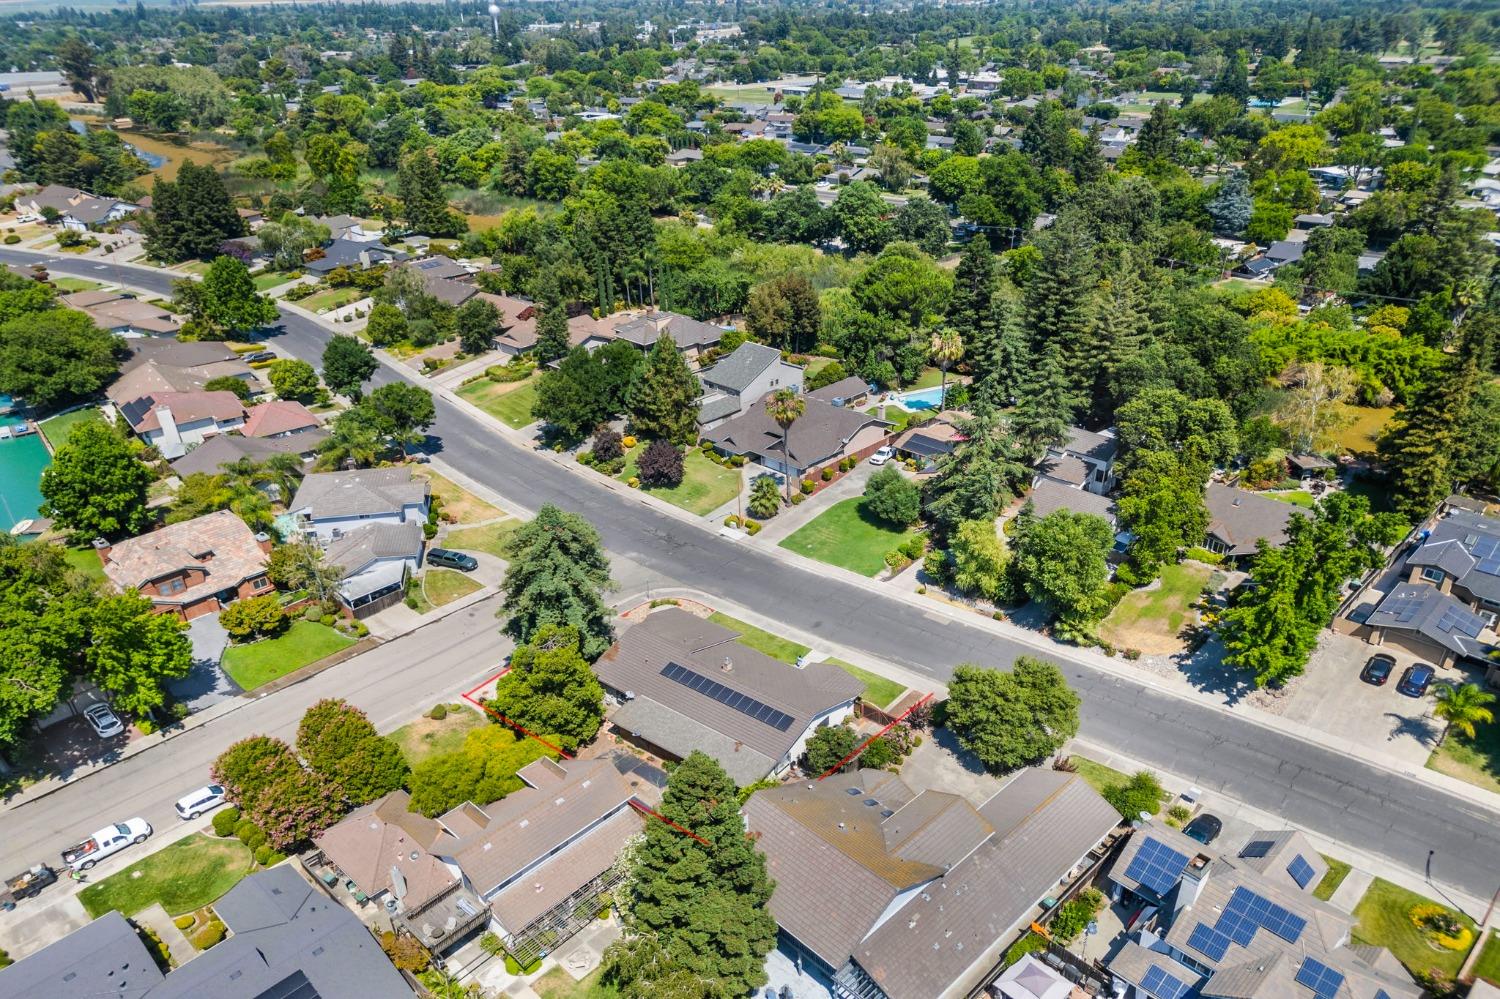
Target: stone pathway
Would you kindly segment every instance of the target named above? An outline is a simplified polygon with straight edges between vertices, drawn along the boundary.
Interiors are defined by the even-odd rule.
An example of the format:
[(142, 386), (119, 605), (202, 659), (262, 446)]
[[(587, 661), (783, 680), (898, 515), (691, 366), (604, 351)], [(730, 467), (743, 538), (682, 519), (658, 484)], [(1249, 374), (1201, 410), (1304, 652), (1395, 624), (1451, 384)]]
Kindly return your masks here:
[(177, 928), (160, 903), (156, 903), (132, 917), (138, 924), (149, 928), (156, 933), (168, 947), (174, 967), (179, 967), (196, 956), (197, 951), (188, 941), (182, 931)]
[(1373, 881), (1376, 875), (1358, 868), (1351, 870), (1329, 900), (1329, 904), (1346, 913), (1351, 913)]

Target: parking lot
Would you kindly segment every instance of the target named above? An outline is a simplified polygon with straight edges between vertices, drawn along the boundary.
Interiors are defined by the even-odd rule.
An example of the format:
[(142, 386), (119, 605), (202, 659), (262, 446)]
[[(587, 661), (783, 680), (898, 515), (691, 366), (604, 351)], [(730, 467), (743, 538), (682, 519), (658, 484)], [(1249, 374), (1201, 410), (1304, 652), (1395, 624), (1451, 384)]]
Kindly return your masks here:
[[(1359, 639), (1324, 631), (1303, 676), (1293, 683), (1283, 716), (1421, 767), (1426, 763), (1441, 731), (1441, 723), (1431, 715), (1432, 693), (1419, 700), (1398, 694), (1395, 681), (1417, 658), (1397, 648), (1372, 646)], [(1358, 674), (1369, 657), (1379, 651), (1391, 655), (1397, 662), (1391, 680), (1379, 688), (1361, 681)], [(1458, 677), (1453, 672), (1440, 670), (1435, 683)]]

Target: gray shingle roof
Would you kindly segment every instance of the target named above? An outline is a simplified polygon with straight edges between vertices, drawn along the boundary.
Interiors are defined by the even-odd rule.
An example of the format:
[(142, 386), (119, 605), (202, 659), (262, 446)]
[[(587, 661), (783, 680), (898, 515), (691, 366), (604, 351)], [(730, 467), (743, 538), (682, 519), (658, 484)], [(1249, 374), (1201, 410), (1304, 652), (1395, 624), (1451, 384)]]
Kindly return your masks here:
[(1087, 513), (1103, 517), (1113, 526), (1116, 522), (1115, 502), (1105, 496), (1089, 492), (1084, 489), (1071, 487), (1044, 475), (1037, 483), (1028, 498), (1036, 518), (1042, 518), (1058, 510), (1067, 510), (1077, 513)]
[(1076, 426), (1068, 427), (1068, 439), (1063, 448), (1064, 452), (1090, 458), (1101, 463), (1107, 463), (1113, 460), (1118, 451), (1118, 440), (1113, 433), (1090, 431)]
[(223, 467), (245, 458), (260, 461), (276, 454), (305, 454), (315, 451), (329, 436), (328, 431), (318, 429), (278, 438), (249, 438), (234, 434), (220, 434), (208, 439), (171, 463), (173, 469), (180, 477), (198, 472), (217, 474)]
[(737, 394), (745, 390), (766, 370), (781, 360), (780, 352), (773, 348), (757, 343), (745, 342), (711, 368), (700, 372), (700, 380), (706, 385), (712, 385)]
[(51, 999), (100, 999), (105, 996), (120, 999), (139, 999), (165, 979), (134, 930), (118, 911), (110, 911), (99, 918), (0, 971), (0, 994), (9, 997), (47, 997)]
[[(833, 457), (861, 430), (870, 426), (889, 427), (889, 422), (853, 409), (838, 407), (814, 398), (806, 398), (804, 414), (791, 428), (788, 444), (791, 464), (803, 470)], [(763, 400), (756, 400), (744, 413), (706, 432), (703, 437), (734, 454), (760, 454), (778, 461), (782, 455), (782, 429), (767, 413)]]
[(1293, 516), (1307, 516), (1304, 508), (1243, 490), (1211, 482), (1206, 489), (1205, 502), (1210, 518), (1208, 533), (1225, 544), (1232, 556), (1254, 554), (1257, 540), (1264, 539), (1273, 546), (1284, 544), (1288, 538), (1287, 527)]
[(852, 375), (831, 384), (807, 393), (808, 397), (831, 403), (838, 399), (849, 399), (868, 394), (870, 390), (869, 384), (862, 378)]
[(377, 559), (407, 557), (420, 559), (424, 540), (422, 526), (418, 521), (412, 520), (399, 523), (377, 523), (353, 530), (329, 544), (325, 554), (325, 564), (342, 567), (342, 578), (346, 579), (362, 570)]
[(706, 396), (700, 400), (697, 420), (700, 425), (723, 419), (736, 414), (740, 411), (741, 402), (739, 396), (730, 394), (717, 393)]
[(305, 477), (289, 507), (291, 511), (310, 510), (313, 519), (323, 519), (399, 512), (405, 504), (422, 504), (428, 495), (428, 483), (413, 478), (407, 466), (309, 474)]
[[(1426, 542), (1408, 559), (1411, 565), (1438, 565), (1455, 578), (1455, 583), (1481, 599), (1500, 603), (1500, 520), (1469, 511), (1456, 510), (1434, 525)], [(1455, 546), (1462, 549), (1463, 557), (1451, 551)], [(1433, 552), (1440, 553), (1441, 563), (1433, 559)]]
[(1369, 627), (1416, 633), (1456, 655), (1483, 656), (1487, 650), (1484, 643), (1478, 639), (1486, 623), (1465, 604), (1450, 594), (1444, 594), (1435, 586), (1425, 583), (1399, 585), (1387, 595), (1365, 622)]

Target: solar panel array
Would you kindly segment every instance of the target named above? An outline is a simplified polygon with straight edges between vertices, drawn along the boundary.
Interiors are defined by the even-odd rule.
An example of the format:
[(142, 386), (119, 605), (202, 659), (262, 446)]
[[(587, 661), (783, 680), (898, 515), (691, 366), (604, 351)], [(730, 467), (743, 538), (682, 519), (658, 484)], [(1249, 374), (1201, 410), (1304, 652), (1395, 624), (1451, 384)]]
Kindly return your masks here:
[(1500, 538), (1484, 536), (1479, 538), (1470, 550), (1472, 555), (1477, 561), (1477, 569), (1481, 572), (1491, 575), (1500, 575)]
[(1189, 856), (1167, 846), (1154, 838), (1146, 837), (1125, 871), (1126, 876), (1160, 896), (1165, 895), (1174, 886), (1189, 862)]
[(1449, 607), (1444, 612), (1437, 626), (1439, 630), (1445, 633), (1451, 633), (1456, 628), (1460, 633), (1476, 637), (1483, 628), (1483, 621), (1476, 615), (1461, 607)]
[(1173, 975), (1154, 964), (1149, 966), (1142, 980), (1141, 987), (1159, 999), (1182, 999), (1189, 992), (1189, 986)]
[(760, 701), (732, 689), (718, 682), (673, 662), (666, 665), (661, 671), (661, 675), (779, 731), (787, 731), (793, 723), (793, 717)]
[[(1220, 918), (1217, 928), (1227, 933), (1235, 942), (1245, 946), (1253, 939), (1255, 928), (1264, 928), (1289, 943), (1296, 943), (1306, 927), (1306, 920), (1245, 887), (1236, 887)], [(1232, 920), (1233, 925), (1225, 927), (1226, 920)]]
[(1287, 872), (1301, 888), (1305, 889), (1314, 876), (1315, 870), (1304, 858), (1300, 853), (1293, 858), (1287, 868)]
[(1295, 977), (1296, 982), (1309, 988), (1320, 999), (1332, 999), (1337, 995), (1345, 980), (1345, 976), (1340, 972), (1311, 957), (1305, 957)]
[(1256, 840), (1247, 844), (1240, 854), (1241, 858), (1258, 858), (1266, 856), (1274, 845), (1274, 842), (1269, 840)]
[(1398, 623), (1409, 623), (1416, 615), (1424, 604), (1424, 600), (1418, 597), (1408, 596), (1399, 596), (1386, 599), (1381, 603), (1378, 609), (1381, 613), (1391, 615)]
[(1223, 960), (1231, 941), (1228, 936), (1206, 923), (1200, 922), (1193, 930), (1187, 942), (1188, 946), (1198, 951), (1216, 962)]

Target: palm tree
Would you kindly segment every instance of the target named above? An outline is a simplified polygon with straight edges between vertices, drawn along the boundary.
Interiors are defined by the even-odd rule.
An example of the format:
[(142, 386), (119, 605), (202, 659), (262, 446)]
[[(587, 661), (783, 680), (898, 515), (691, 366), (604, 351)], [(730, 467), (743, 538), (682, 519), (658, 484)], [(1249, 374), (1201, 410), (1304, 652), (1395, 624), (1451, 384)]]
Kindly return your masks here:
[(1473, 682), (1459, 685), (1444, 685), (1435, 692), (1436, 702), (1433, 709), (1435, 715), (1448, 723), (1438, 741), (1439, 748), (1451, 730), (1456, 729), (1469, 739), (1475, 738), (1475, 724), (1492, 722), (1495, 716), (1489, 706), (1495, 702), (1495, 696), (1484, 691)]
[(939, 408), (943, 408), (946, 403), (946, 378), (949, 365), (957, 361), (964, 355), (964, 345), (962, 339), (957, 331), (949, 327), (945, 327), (936, 331), (932, 335), (929, 350), (931, 357), (941, 365), (942, 375), (940, 403)]
[(766, 402), (766, 412), (781, 427), (783, 434), (782, 450), (787, 480), (786, 494), (787, 502), (791, 503), (791, 488), (792, 466), (789, 458), (788, 439), (791, 425), (805, 413), (805, 400), (789, 388), (783, 388), (776, 391)]

